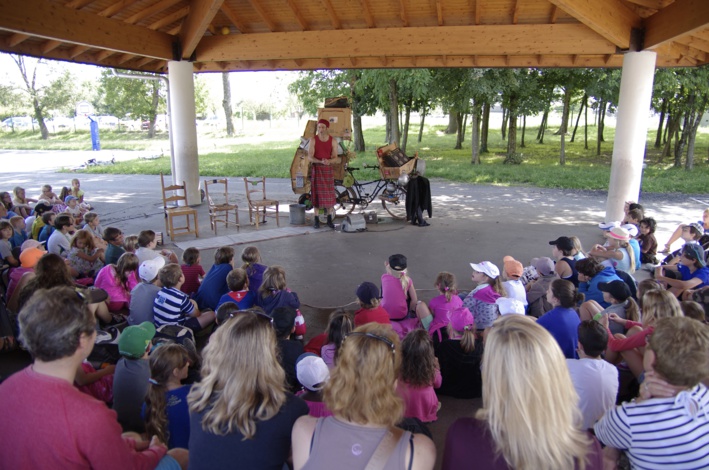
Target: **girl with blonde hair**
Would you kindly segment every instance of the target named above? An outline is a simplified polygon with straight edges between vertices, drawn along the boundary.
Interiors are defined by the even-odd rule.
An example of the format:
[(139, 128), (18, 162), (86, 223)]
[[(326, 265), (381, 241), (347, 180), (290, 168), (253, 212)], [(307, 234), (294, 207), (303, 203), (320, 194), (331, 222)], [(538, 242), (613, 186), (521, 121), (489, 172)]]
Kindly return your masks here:
[(580, 430), (581, 414), (577, 405), (578, 397), (571, 379), (562, 353), (553, 337), (530, 318), (518, 315), (508, 315), (497, 320), (487, 336), (482, 369), (483, 391), (483, 405), (474, 418), (460, 418), (448, 429), (442, 470), (469, 469), (474, 461), (476, 468), (499, 469), (547, 469), (554, 470), (602, 468), (602, 452), (599, 444), (594, 438)]
[[(394, 427), (403, 416), (404, 406), (402, 399), (396, 393), (395, 386), (401, 365), (399, 338), (389, 326), (373, 323), (369, 323), (358, 328), (347, 336), (342, 344), (337, 367), (331, 371), (331, 377), (324, 389), (324, 401), (334, 416), (323, 418), (304, 416), (297, 420), (292, 433), (294, 469), (338, 468), (364, 469), (370, 462), (377, 448), (382, 444), (387, 450), (386, 457), (380, 463), (379, 468), (389, 469), (432, 469), (435, 462), (435, 447), (429, 438), (420, 434), (413, 435)], [(351, 442), (358, 442), (356, 451)]]
[(396, 321), (400, 321), (405, 319), (409, 316), (409, 312), (415, 311), (418, 301), (416, 291), (412, 281), (408, 274), (407, 265), (407, 258), (402, 254), (395, 254), (390, 256), (385, 264), (385, 273), (381, 276), (382, 294), (381, 306), (388, 312), (391, 320)]
[(80, 277), (94, 277), (104, 265), (103, 260), (104, 249), (96, 247), (94, 239), (90, 232), (82, 229), (76, 232), (70, 242), (70, 247), (67, 257), (70, 267), (77, 271)]
[(203, 351), (202, 380), (194, 385), (188, 396), (191, 423), (189, 447), (190, 457), (190, 468), (195, 470), (221, 468), (251, 468), (281, 470), (290, 455), (290, 432), (297, 418), (308, 413), (308, 406), (300, 399), (285, 391), (285, 373), (278, 360), (276, 349), (276, 338), (271, 318), (256, 310), (246, 310), (228, 320), (218, 328)]

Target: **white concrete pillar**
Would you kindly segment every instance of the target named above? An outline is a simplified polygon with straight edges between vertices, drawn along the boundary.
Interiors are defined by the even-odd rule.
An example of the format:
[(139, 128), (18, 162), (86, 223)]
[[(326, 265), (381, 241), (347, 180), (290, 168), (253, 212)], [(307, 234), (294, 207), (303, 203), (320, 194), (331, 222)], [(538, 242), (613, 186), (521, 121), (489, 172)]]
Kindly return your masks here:
[(624, 215), (623, 209), (625, 201), (630, 200), (637, 201), (640, 193), (643, 161), (646, 145), (656, 59), (656, 53), (651, 51), (625, 53), (623, 61), (622, 72), (610, 180), (606, 209), (605, 222), (621, 221)]
[(168, 65), (170, 112), (170, 132), (172, 137), (174, 156), (174, 180), (176, 184), (181, 184), (182, 180), (186, 182), (188, 192), (187, 197), (189, 205), (201, 205), (198, 159), (198, 151), (196, 125), (195, 99), (192, 63), (187, 61), (169, 61)]

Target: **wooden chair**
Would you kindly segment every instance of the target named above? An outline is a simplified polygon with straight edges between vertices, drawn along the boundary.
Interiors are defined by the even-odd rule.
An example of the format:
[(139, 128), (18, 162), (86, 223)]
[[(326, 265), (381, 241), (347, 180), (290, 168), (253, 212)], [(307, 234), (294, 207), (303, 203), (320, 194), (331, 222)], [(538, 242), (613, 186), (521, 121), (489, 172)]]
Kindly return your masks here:
[[(226, 178), (218, 179), (204, 180), (204, 184), (205, 196), (207, 200), (211, 227), (217, 236), (217, 222), (224, 223), (225, 229), (229, 224), (237, 226), (237, 233), (239, 230), (239, 224), (238, 205), (234, 203), (229, 203), (228, 186), (228, 181)], [(234, 222), (230, 221), (229, 215), (233, 210), (234, 216)]]
[[(194, 233), (196, 237), (199, 237), (198, 223), (197, 218), (197, 210), (186, 205), (187, 199), (186, 183), (183, 180), (182, 185), (173, 185), (165, 186), (164, 173), (160, 172), (163, 204), (165, 220), (165, 227), (168, 235), (172, 240), (176, 236)], [(179, 227), (175, 226), (173, 220), (176, 217), (185, 217), (187, 225)], [(190, 217), (194, 218), (194, 228), (190, 223)], [(179, 201), (183, 201), (185, 205), (178, 205)]]
[(259, 227), (260, 211), (263, 215), (263, 223), (266, 223), (267, 207), (275, 207), (275, 217), (279, 227), (279, 201), (267, 198), (266, 193), (266, 177), (249, 179), (245, 177), (244, 179), (246, 194), (249, 210), (250, 223), (254, 225), (254, 214), (255, 216), (255, 223), (257, 230)]

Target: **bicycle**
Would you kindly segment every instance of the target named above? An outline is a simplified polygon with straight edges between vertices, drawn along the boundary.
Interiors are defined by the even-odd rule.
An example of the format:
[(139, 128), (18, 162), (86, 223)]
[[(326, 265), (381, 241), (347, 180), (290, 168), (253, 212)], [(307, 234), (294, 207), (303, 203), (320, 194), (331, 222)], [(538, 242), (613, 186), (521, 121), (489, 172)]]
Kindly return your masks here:
[[(381, 201), (383, 208), (395, 219), (404, 220), (406, 216), (406, 186), (409, 176), (406, 174), (395, 180), (381, 178), (371, 181), (359, 182), (353, 173), (361, 168), (346, 166), (345, 171), (346, 175), (343, 180), (335, 180), (336, 202), (335, 211), (337, 216), (344, 216), (351, 213), (356, 206), (360, 206), (360, 210), (364, 210), (377, 198)], [(379, 165), (368, 165), (364, 163), (364, 169), (379, 169)]]

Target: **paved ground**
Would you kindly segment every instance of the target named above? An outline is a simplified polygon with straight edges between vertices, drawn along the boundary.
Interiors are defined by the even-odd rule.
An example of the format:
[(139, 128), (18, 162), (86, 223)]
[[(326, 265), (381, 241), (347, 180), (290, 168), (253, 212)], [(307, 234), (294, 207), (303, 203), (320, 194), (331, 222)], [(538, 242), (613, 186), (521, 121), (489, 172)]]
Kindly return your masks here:
[[(257, 245), (266, 265), (280, 264), (286, 268), (289, 287), (299, 294), (308, 325), (310, 336), (323, 330), (330, 312), (337, 306), (352, 308), (357, 284), (367, 280), (377, 283), (383, 271), (385, 261), (392, 253), (403, 253), (408, 257), (410, 274), (422, 299), (427, 300), (434, 296), (433, 283), (438, 272), (445, 270), (456, 274), (461, 290), (471, 288), (469, 263), (489, 260), (501, 265), (502, 256), (511, 255), (526, 264), (534, 256), (551, 256), (548, 241), (563, 235), (577, 235), (587, 248), (601, 239), (596, 224), (604, 218), (606, 193), (516, 187), (484, 186), (432, 181), (433, 215), (429, 227), (416, 227), (387, 217), (385, 212), (378, 210), (381, 222), (363, 233), (351, 234), (325, 229), (315, 230), (309, 227), (294, 227), (289, 224), (288, 205), (296, 201), (288, 179), (267, 180), (268, 195), (281, 201), (280, 229), (272, 219), (258, 231), (248, 224), (243, 182), (232, 177), (230, 187), (240, 207), (241, 230), (219, 228), (219, 236), (227, 236), (239, 254), (245, 243)], [(101, 215), (102, 226), (116, 225), (129, 234), (145, 229), (164, 231), (159, 176), (107, 175), (79, 175), (87, 198)], [(10, 190), (17, 185), (25, 187), (29, 195), (37, 195), (42, 184), (51, 183), (56, 191), (76, 175), (54, 172), (52, 166), (57, 162), (66, 166), (73, 166), (86, 160), (86, 153), (54, 152), (41, 169), (33, 173), (9, 170), (27, 162), (31, 155), (0, 153), (3, 171), (0, 177), (0, 190)], [(689, 220), (698, 220), (705, 205), (692, 198), (674, 195), (644, 195), (642, 201), (648, 213), (659, 221), (658, 241), (664, 243), (678, 223)], [(444, 399), (439, 421), (431, 426), (440, 453), (447, 426), (458, 416), (471, 414), (480, 402), (475, 400)], [(182, 237), (176, 245), (168, 241), (167, 246), (180, 252), (189, 245), (214, 247), (218, 244), (209, 228), (206, 206), (199, 206), (200, 238)], [(206, 247), (202, 252), (203, 266), (209, 270), (215, 249)]]

